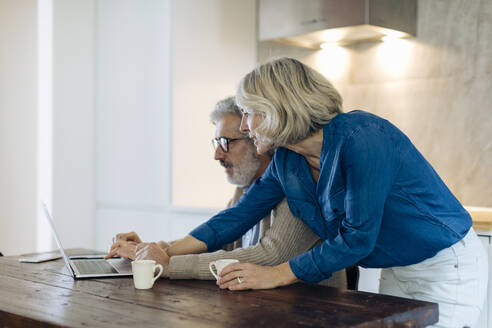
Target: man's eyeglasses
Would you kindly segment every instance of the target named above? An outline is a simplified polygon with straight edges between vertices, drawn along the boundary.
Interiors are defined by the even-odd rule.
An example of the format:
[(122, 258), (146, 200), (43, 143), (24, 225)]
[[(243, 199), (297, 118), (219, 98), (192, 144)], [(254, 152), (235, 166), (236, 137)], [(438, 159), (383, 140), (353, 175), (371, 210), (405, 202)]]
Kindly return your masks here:
[(216, 138), (212, 139), (212, 144), (215, 151), (220, 145), (221, 150), (224, 152), (228, 152), (229, 150), (229, 144), (234, 141), (246, 139), (248, 139), (248, 137), (235, 138), (219, 137), (220, 138)]

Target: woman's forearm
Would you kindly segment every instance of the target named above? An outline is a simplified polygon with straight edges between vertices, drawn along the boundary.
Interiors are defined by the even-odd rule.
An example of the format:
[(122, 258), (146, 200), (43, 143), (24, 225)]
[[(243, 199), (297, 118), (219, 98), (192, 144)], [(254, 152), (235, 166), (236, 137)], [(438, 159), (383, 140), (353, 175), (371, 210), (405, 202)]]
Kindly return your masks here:
[(289, 263), (290, 262), (286, 262), (281, 264), (274, 267), (277, 271), (278, 283), (277, 287), (289, 285), (300, 281), (294, 274), (291, 269)]
[(178, 240), (170, 245), (167, 249), (167, 253), (170, 257), (173, 256), (178, 255), (191, 254), (202, 253), (207, 251), (207, 247), (205, 243), (197, 239), (190, 235), (188, 235), (182, 239)]

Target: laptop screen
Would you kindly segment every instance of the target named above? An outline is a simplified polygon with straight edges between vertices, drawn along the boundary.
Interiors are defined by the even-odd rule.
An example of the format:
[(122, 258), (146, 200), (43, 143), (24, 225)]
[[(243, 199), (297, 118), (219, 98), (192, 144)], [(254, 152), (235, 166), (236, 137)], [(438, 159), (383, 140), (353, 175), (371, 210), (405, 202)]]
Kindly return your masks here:
[(49, 223), (53, 236), (55, 239), (59, 249), (65, 262), (67, 268), (70, 274), (74, 277), (75, 275), (69, 263), (69, 260), (66, 254), (56, 231), (52, 217), (45, 203), (41, 202), (45, 215)]

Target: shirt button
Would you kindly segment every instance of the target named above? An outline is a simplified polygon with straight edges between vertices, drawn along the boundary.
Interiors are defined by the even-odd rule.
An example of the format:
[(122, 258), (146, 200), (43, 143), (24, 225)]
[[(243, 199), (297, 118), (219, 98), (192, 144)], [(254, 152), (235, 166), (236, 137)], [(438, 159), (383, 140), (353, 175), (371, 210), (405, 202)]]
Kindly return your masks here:
[(336, 209), (333, 209), (333, 212), (336, 213), (338, 212), (338, 209), (334, 208)]

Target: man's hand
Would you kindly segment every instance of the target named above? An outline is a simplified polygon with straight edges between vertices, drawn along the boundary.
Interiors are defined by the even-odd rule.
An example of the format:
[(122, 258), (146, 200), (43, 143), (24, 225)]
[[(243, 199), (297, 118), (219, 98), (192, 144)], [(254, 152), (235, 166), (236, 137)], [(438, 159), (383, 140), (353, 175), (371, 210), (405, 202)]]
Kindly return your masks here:
[(166, 252), (155, 243), (141, 243), (136, 246), (136, 255), (135, 260), (153, 260), (157, 263), (163, 265), (163, 273), (161, 277), (168, 277), (168, 267), (170, 258)]
[(275, 288), (280, 286), (289, 285), (298, 281), (297, 277), (293, 274), (287, 261), (286, 263), (274, 267), (266, 266), (262, 266), (250, 263), (233, 263), (226, 266), (221, 272), (221, 278), (217, 283), (221, 289), (237, 290), (258, 289), (268, 289)]
[(126, 241), (131, 241), (137, 243), (142, 243), (142, 242), (137, 233), (133, 232), (129, 232), (127, 233), (120, 233), (115, 236), (115, 238), (113, 238), (113, 243), (114, 243), (119, 240)]
[(105, 259), (108, 259), (112, 257), (117, 256), (127, 259), (129, 259), (134, 260), (136, 256), (136, 249), (137, 243), (133, 241), (126, 241), (119, 239), (112, 245), (109, 252), (105, 257)]

